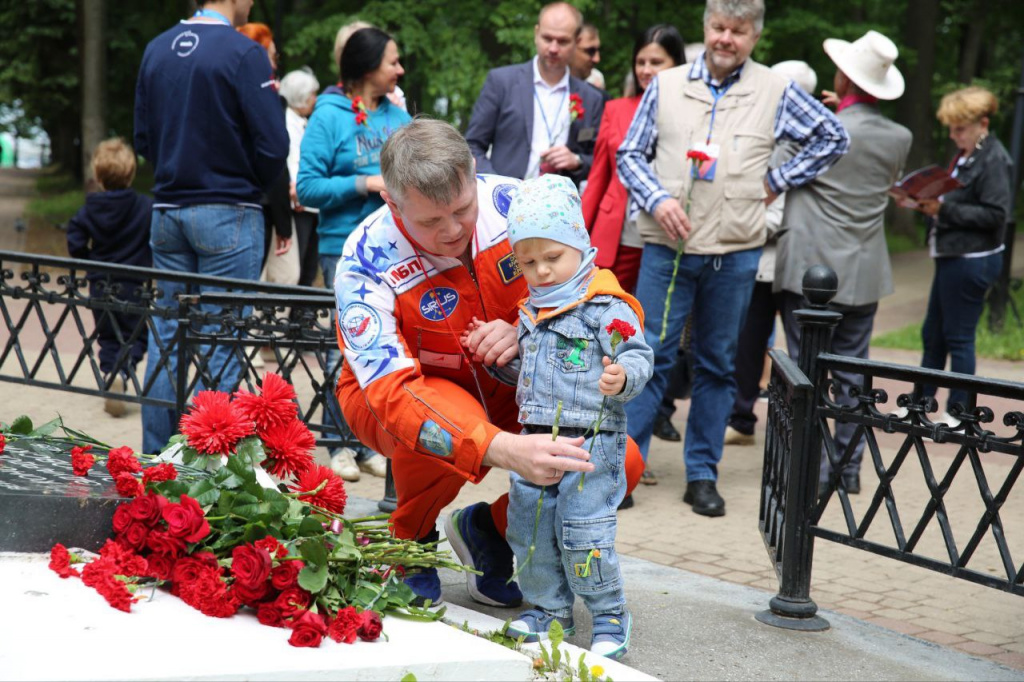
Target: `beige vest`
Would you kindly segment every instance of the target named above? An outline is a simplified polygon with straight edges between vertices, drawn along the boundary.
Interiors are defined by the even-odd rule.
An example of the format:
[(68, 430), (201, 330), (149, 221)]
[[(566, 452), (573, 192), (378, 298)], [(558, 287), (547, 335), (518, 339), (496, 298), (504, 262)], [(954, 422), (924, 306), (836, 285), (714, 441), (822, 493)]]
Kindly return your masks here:
[[(760, 64), (748, 59), (739, 78), (718, 101), (711, 141), (721, 148), (714, 181), (695, 181), (688, 213), (693, 227), (684, 249), (689, 254), (722, 254), (761, 246), (765, 241), (764, 180), (774, 145), (774, 121), (787, 81)], [(686, 197), (691, 185), (690, 171), (691, 163), (686, 157), (687, 150), (707, 139), (714, 99), (703, 80), (688, 80), (689, 64), (659, 72), (659, 101), (656, 121), (658, 136), (652, 168), (664, 189), (686, 209)], [(651, 215), (642, 211), (638, 218), (638, 226), (644, 242), (676, 246)]]

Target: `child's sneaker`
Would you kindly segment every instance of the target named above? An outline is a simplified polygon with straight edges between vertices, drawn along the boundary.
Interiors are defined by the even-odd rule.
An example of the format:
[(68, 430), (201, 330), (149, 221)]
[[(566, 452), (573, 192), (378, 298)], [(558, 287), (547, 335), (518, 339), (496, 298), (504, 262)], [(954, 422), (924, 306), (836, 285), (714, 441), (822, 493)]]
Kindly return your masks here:
[(564, 618), (553, 615), (539, 609), (534, 608), (523, 612), (517, 616), (515, 620), (511, 621), (505, 633), (514, 638), (523, 637), (525, 642), (535, 642), (548, 640), (551, 625), (556, 619), (562, 625), (565, 635), (568, 636), (576, 633), (572, 616)]
[(627, 610), (620, 614), (602, 614), (594, 616), (593, 629), (593, 636), (590, 649), (593, 653), (617, 660), (624, 656), (627, 652), (632, 626), (632, 618)]

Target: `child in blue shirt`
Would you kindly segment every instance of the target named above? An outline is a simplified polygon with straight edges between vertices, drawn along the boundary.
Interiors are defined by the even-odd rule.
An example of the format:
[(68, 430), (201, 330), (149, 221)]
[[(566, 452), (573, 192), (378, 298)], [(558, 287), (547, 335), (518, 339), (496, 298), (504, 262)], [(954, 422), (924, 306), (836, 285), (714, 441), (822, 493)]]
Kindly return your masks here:
[[(574, 633), (573, 606), (576, 595), (583, 599), (594, 620), (592, 652), (619, 659), (627, 650), (633, 620), (626, 608), (615, 544), (617, 507), (625, 495), (626, 420), (623, 403), (639, 394), (652, 374), (653, 352), (643, 339), (643, 312), (635, 298), (624, 292), (611, 272), (593, 266), (595, 252), (584, 225), (579, 194), (569, 178), (549, 174), (523, 183), (510, 204), (507, 235), (529, 288), (529, 297), (521, 303), (518, 330), (519, 357), (502, 368), (490, 368), (497, 377), (516, 386), (523, 432), (551, 433), (557, 422), (559, 436), (587, 437), (582, 447), (590, 451), (595, 470), (585, 475), (567, 471), (556, 484), (541, 487), (512, 472), (507, 537), (519, 565), (518, 581), (526, 600), (536, 605), (513, 619), (507, 632), (533, 642), (544, 638), (556, 618), (568, 634)], [(540, 514), (533, 539), (539, 499)]]

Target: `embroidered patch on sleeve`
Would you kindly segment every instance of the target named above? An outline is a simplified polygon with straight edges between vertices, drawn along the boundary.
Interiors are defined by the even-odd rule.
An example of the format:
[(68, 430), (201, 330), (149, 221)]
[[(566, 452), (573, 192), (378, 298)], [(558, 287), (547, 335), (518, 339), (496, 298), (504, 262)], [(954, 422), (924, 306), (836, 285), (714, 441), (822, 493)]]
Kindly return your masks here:
[(418, 439), (419, 444), (427, 451), (433, 454), (443, 457), (451, 457), (453, 448), (452, 437), (450, 433), (445, 430), (434, 421), (429, 420), (424, 422), (421, 428)]
[(522, 272), (514, 253), (509, 254), (498, 260), (497, 265), (503, 283), (508, 284), (522, 276)]

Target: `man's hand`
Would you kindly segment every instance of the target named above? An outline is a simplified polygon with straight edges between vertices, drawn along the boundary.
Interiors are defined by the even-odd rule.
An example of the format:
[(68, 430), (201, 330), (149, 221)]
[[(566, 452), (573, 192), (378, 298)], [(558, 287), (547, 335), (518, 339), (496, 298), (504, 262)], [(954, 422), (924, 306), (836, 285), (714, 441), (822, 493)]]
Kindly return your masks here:
[(772, 204), (778, 197), (779, 195), (773, 191), (767, 180), (764, 180), (764, 186), (766, 194), (764, 201), (765, 205), (768, 206)]
[(559, 437), (554, 441), (549, 434), (517, 435), (501, 431), (491, 442), (483, 458), (483, 464), (516, 472), (528, 481), (537, 485), (552, 485), (560, 481), (565, 471), (592, 472), (595, 466), (588, 462), (590, 455), (579, 446), (585, 441), (584, 437), (572, 438)]
[(571, 151), (564, 145), (560, 145), (549, 148), (540, 155), (541, 162), (548, 164), (558, 171), (573, 171), (579, 169), (582, 164), (578, 155)]
[(679, 202), (673, 198), (668, 198), (660, 203), (655, 209), (654, 218), (671, 239), (687, 239), (691, 230), (691, 224), (689, 219)]
[(292, 244), (292, 238), (283, 238), (278, 236), (276, 240), (275, 256), (281, 256), (288, 252)]
[(841, 100), (835, 92), (823, 89), (821, 93), (821, 100), (824, 105), (833, 108), (837, 108)]
[(294, 181), (290, 183), (289, 190), (289, 194), (291, 205), (292, 210), (296, 212), (303, 212), (304, 208), (298, 201), (296, 188), (296, 184)]
[(473, 356), (474, 360), (485, 365), (503, 367), (510, 361), (519, 355), (517, 331), (514, 326), (503, 320), (499, 319), (482, 322), (475, 316), (461, 338), (462, 343)]
[(602, 360), (604, 369), (599, 381), (599, 389), (602, 394), (608, 396), (618, 395), (624, 389), (626, 382), (626, 374), (625, 370), (621, 365), (613, 363), (608, 356), (604, 356)]

